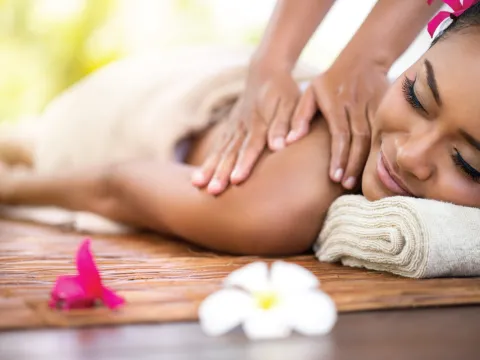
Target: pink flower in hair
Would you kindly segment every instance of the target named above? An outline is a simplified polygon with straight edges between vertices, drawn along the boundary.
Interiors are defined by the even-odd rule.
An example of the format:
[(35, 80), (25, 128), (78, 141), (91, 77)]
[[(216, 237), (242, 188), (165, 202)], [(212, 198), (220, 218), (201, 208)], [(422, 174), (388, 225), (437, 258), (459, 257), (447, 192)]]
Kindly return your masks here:
[(106, 306), (112, 309), (116, 308), (124, 304), (125, 300), (119, 296), (112, 290), (103, 285), (100, 274), (97, 268), (92, 254), (90, 250), (90, 239), (85, 239), (78, 250), (76, 257), (77, 275), (64, 275), (58, 277), (51, 293), (51, 298), (49, 304), (51, 308), (71, 309), (78, 308), (86, 308), (93, 307), (99, 301), (103, 302)]
[[(441, 0), (446, 4), (453, 10), (451, 11), (442, 11), (437, 14), (428, 24), (427, 29), (431, 37), (433, 37), (437, 29), (445, 20), (449, 18), (454, 19), (458, 17), (462, 14), (469, 8), (479, 0)], [(433, 0), (427, 0), (428, 5), (431, 5), (433, 2)]]

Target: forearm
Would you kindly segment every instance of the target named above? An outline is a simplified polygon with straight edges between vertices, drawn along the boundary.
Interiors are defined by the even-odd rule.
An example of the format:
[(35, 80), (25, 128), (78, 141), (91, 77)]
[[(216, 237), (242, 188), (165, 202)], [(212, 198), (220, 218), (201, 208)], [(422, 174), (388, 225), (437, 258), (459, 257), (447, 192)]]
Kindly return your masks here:
[(410, 45), (419, 33), (442, 5), (441, 1), (434, 2), (430, 7), (425, 0), (379, 0), (362, 25), (344, 50), (347, 56), (369, 56), (389, 70), (394, 61), (396, 61)]
[[(150, 211), (154, 203), (152, 194), (162, 193), (159, 189), (169, 190), (169, 184), (162, 184), (161, 179), (156, 178), (157, 184), (148, 184), (148, 188), (144, 190), (145, 183), (151, 179), (152, 172), (146, 174), (147, 179), (138, 179), (132, 183), (132, 176), (136, 177), (135, 171), (130, 177), (129, 174), (138, 167), (129, 163), (124, 163), (113, 166), (75, 170), (43, 175), (33, 173), (15, 174), (4, 174), (4, 178), (0, 187), (0, 203), (11, 205), (38, 206), (53, 206), (75, 211), (83, 211), (95, 213), (104, 217), (136, 227), (153, 229), (168, 233), (167, 227), (161, 229), (161, 224), (167, 224), (164, 222), (160, 222), (158, 216), (149, 219), (145, 213)], [(123, 180), (129, 181), (129, 187), (124, 191)], [(159, 201), (170, 209), (167, 201)], [(178, 176), (178, 171), (173, 171), (172, 177)], [(163, 174), (161, 166), (157, 173)], [(165, 181), (172, 180), (165, 176)], [(171, 183), (178, 183), (178, 179)], [(138, 203), (138, 199), (144, 203)]]
[(103, 173), (100, 169), (89, 169), (89, 171), (75, 171), (50, 175), (41, 175), (33, 173), (10, 174), (6, 173), (2, 186), (3, 195), (2, 202), (11, 205), (45, 206), (48, 205), (61, 207), (72, 210), (84, 210), (89, 204), (93, 205), (98, 199), (102, 197), (103, 190), (101, 186)]
[(279, 0), (263, 36), (262, 40), (253, 58), (253, 65), (259, 67), (267, 68), (278, 67), (284, 70), (290, 71), (294, 66), (306, 44), (334, 2), (334, 0)]

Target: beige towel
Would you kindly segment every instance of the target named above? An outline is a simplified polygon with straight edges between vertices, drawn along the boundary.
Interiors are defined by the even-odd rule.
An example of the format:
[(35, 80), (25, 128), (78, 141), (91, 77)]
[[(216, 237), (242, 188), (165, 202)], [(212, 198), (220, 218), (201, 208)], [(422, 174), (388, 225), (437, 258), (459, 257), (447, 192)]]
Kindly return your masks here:
[[(45, 173), (67, 168), (87, 167), (153, 155), (160, 160), (173, 160), (175, 147), (179, 140), (189, 134), (203, 129), (209, 125), (212, 113), (227, 103), (234, 101), (242, 92), (244, 88), (250, 52), (245, 49), (201, 46), (184, 48), (128, 58), (109, 65), (83, 80), (69, 89), (50, 104), (40, 119), (42, 130), (35, 142), (35, 164), (38, 171)], [(299, 81), (314, 75), (313, 68), (300, 64), (294, 72)]]
[(456, 276), (480, 276), (480, 210), (437, 201), (404, 197), (392, 197), (373, 202), (367, 201), (363, 196), (353, 195), (345, 195), (336, 200), (329, 210), (322, 230), (315, 245), (316, 254), (320, 261), (332, 262), (341, 261), (344, 265), (394, 273), (405, 277), (422, 278)]

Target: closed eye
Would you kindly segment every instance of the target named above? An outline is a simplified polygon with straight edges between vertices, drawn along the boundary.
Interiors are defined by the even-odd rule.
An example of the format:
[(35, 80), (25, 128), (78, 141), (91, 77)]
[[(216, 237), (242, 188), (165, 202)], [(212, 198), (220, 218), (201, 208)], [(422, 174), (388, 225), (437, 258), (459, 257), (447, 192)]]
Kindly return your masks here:
[(480, 172), (469, 164), (461, 155), (459, 151), (455, 148), (454, 150), (454, 154), (452, 154), (452, 158), (456, 166), (466, 175), (474, 181), (480, 183)]
[(411, 106), (413, 108), (417, 110), (419, 109), (425, 112), (426, 113), (428, 113), (423, 106), (416, 95), (414, 89), (414, 87), (416, 80), (411, 80), (407, 77), (405, 76), (402, 84), (402, 88), (404, 95), (405, 99)]

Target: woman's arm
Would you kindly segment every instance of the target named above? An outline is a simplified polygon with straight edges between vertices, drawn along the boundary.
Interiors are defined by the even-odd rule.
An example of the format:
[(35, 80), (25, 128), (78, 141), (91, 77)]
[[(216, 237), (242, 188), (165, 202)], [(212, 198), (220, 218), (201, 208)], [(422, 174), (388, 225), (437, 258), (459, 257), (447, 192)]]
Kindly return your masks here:
[(285, 146), (283, 139), (288, 130), (287, 125), (301, 95), (297, 84), (292, 75), (292, 71), (303, 48), (335, 0), (278, 0), (261, 41), (250, 62), (244, 92), (231, 112), (227, 121), (230, 127), (226, 129), (222, 143), (213, 148), (209, 156), (192, 178), (192, 183), (198, 187), (205, 187), (209, 193), (217, 195), (221, 193), (231, 184), (239, 184), (248, 178), (252, 169), (266, 146), (273, 150), (279, 150)]
[(358, 30), (344, 50), (345, 56), (357, 56), (371, 58), (375, 60), (388, 71), (391, 66), (406, 50), (442, 5), (440, 0), (429, 6), (426, 0), (405, 0), (399, 1), (383, 0), (379, 0), (372, 10), (363, 24)]
[(291, 71), (298, 59), (303, 49), (322, 20), (328, 12), (335, 0), (278, 0), (277, 4), (266, 28), (261, 42), (252, 59), (252, 67), (254, 70), (269, 70), (272, 68)]
[(21, 205), (53, 205), (73, 210), (93, 212), (114, 220), (183, 238), (191, 242), (211, 249), (241, 254), (289, 254), (302, 252), (309, 248), (320, 230), (325, 213), (332, 201), (342, 193), (342, 189), (330, 182), (326, 171), (328, 164), (329, 135), (324, 124), (318, 123), (310, 136), (279, 153), (265, 153), (248, 183), (238, 187), (232, 186), (222, 196), (214, 197), (190, 185), (190, 178), (193, 167), (186, 165), (170, 163), (160, 164), (154, 160), (134, 161), (104, 168), (52, 176), (33, 175), (14, 177), (4, 183), (2, 187), (6, 191), (4, 202)]

